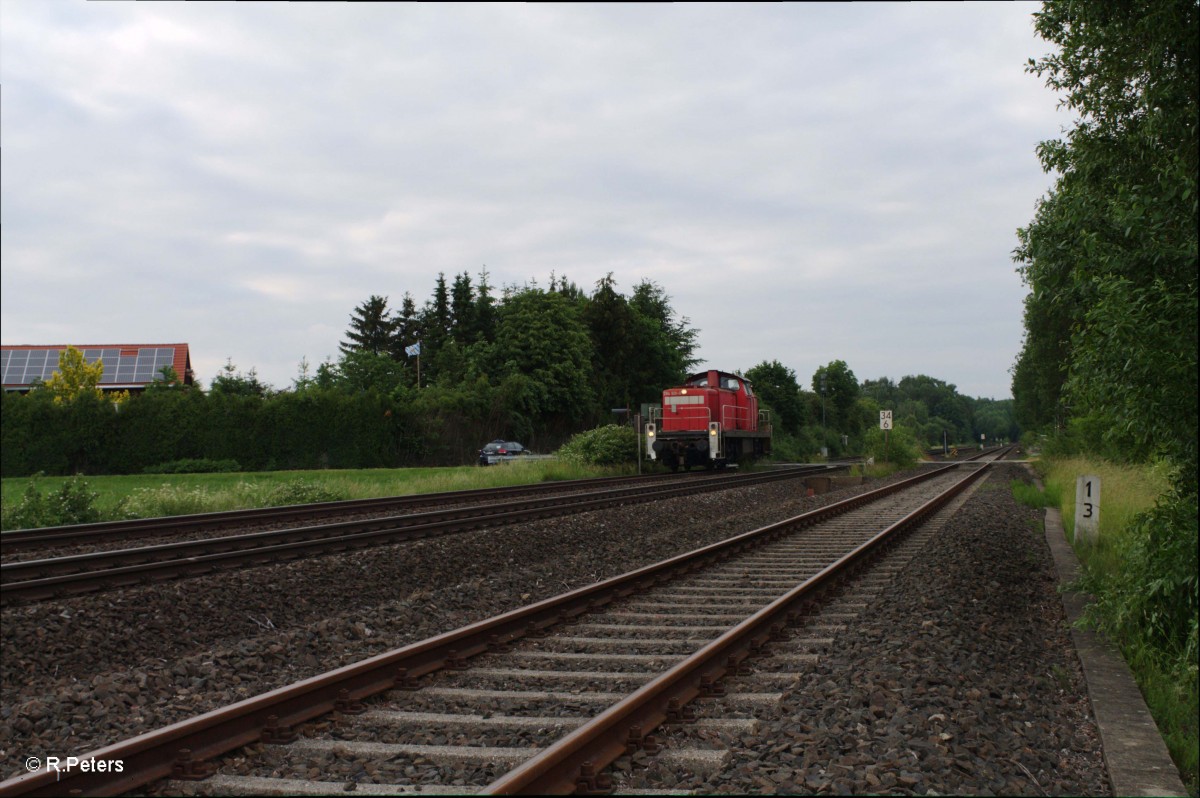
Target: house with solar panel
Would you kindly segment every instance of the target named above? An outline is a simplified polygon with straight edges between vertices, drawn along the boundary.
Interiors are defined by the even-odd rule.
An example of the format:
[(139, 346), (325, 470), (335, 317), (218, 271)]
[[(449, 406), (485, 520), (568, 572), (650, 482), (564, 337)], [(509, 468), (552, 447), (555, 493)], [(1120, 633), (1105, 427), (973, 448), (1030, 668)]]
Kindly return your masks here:
[[(161, 370), (167, 366), (172, 367), (184, 385), (195, 384), (188, 343), (174, 344), (69, 345), (80, 351), (88, 364), (103, 363), (103, 373), (98, 388), (107, 391), (122, 390), (136, 392), (143, 390), (150, 384), (162, 378)], [(57, 369), (60, 355), (68, 345), (2, 345), (0, 349), (0, 369), (3, 390), (7, 392), (28, 392), (37, 382), (46, 382)]]

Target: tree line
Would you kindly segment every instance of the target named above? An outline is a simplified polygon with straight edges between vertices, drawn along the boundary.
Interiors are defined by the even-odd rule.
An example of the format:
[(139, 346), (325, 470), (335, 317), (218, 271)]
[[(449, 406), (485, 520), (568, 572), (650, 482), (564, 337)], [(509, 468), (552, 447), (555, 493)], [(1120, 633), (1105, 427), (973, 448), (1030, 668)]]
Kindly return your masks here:
[(292, 387), (278, 391), (228, 362), (206, 391), (182, 385), (169, 373), (146, 390), (121, 402), (117, 410), (91, 386), (64, 403), (59, 392), (37, 388), (25, 396), (4, 395), (2, 471), (5, 477), (36, 473), (132, 473), (181, 460), (236, 461), (242, 469), (347, 468), (458, 464), (471, 461), (480, 444), (495, 437), (518, 438), (534, 449), (554, 449), (574, 432), (613, 420), (612, 410), (657, 401), (663, 387), (680, 383), (694, 364), (697, 330), (676, 314), (662, 286), (643, 280), (625, 297), (609, 274), (589, 294), (567, 279), (552, 275), (546, 289), (534, 284), (506, 287), (496, 297), (484, 270), (475, 282), (464, 272), (449, 284), (439, 273), (432, 297), (419, 311), (410, 293), (392, 310), (385, 296), (373, 295), (354, 309), (338, 360), (329, 359), (314, 370), (304, 361)]
[[(393, 467), (471, 463), (480, 444), (495, 437), (516, 438), (535, 450), (552, 450), (576, 432), (616, 420), (612, 410), (660, 403), (663, 388), (680, 384), (694, 366), (698, 331), (676, 314), (664, 289), (650, 281), (637, 284), (627, 298), (608, 275), (587, 294), (570, 281), (552, 275), (548, 287), (509, 287), (494, 296), (484, 271), (475, 283), (463, 273), (449, 286), (440, 274), (432, 297), (419, 311), (410, 293), (394, 311), (385, 296), (373, 295), (353, 309), (337, 360), (328, 359), (314, 370), (304, 361), (292, 386), (278, 391), (228, 362), (207, 388), (183, 385), (169, 368), (148, 389), (115, 402), (96, 387), (99, 370), (68, 349), (54, 378), (25, 396), (5, 394), (2, 415), (2, 475), (142, 472), (235, 466), (244, 470)], [(818, 368), (807, 391), (793, 372), (776, 361), (764, 361), (746, 371), (775, 426), (776, 452), (781, 458), (811, 459), (824, 447), (831, 456), (863, 453), (877, 431), (879, 409), (893, 409), (897, 432), (923, 447), (936, 445), (1016, 437), (1010, 402), (965, 398), (951, 384), (923, 375), (860, 382), (842, 360)]]
[(649, 280), (638, 283), (628, 298), (619, 291), (611, 274), (599, 280), (589, 295), (568, 279), (552, 275), (547, 289), (532, 285), (505, 288), (499, 298), (494, 297), (485, 269), (474, 284), (467, 272), (457, 275), (449, 287), (443, 273), (438, 276), (432, 297), (419, 312), (411, 295), (406, 292), (398, 310), (389, 309), (387, 296), (372, 295), (354, 310), (338, 362), (325, 361), (310, 380), (306, 376), (296, 388), (375, 390), (384, 393), (431, 387), (446, 390), (488, 383), (512, 399), (503, 426), (515, 435), (534, 436), (542, 429), (557, 434), (611, 419), (611, 409), (653, 401), (664, 385), (677, 383), (697, 361), (694, 355), (698, 331), (676, 314), (664, 289)]
[(1066, 97), (1061, 102), (1080, 117), (1065, 139), (1042, 142), (1037, 153), (1046, 172), (1059, 174), (1051, 191), (1038, 202), (1034, 219), (1019, 232), (1014, 258), (1030, 291), (1024, 303), (1025, 342), (1013, 368), (1012, 387), (1017, 417), (1023, 428), (1076, 438), (1076, 443), (1114, 458), (1144, 460), (1161, 454), (1181, 468), (1180, 481), (1195, 490), (1197, 471), (1197, 184), (1198, 6), (1194, 0), (1083, 4), (1049, 1), (1035, 18), (1040, 35), (1061, 49), (1028, 67)]
[[(1101, 625), (1140, 663), (1163, 668), (1196, 696), (1196, 657), (1200, 646), (1200, 594), (1197, 577), (1197, 279), (1200, 203), (1197, 190), (1200, 75), (1200, 5), (1194, 0), (1130, 0), (1095, 4), (1050, 0), (1034, 15), (1037, 32), (1057, 50), (1029, 64), (1029, 71), (1041, 75), (1078, 119), (1062, 139), (1043, 142), (1036, 151), (1046, 172), (1058, 175), (1052, 188), (1037, 204), (1034, 219), (1019, 232), (1014, 258), (1030, 291), (1024, 306), (1025, 341), (1011, 373), (1016, 419), (1051, 453), (1086, 453), (1133, 464), (1156, 463), (1171, 474), (1171, 490), (1130, 524), (1118, 571), (1111, 577), (1088, 572), (1084, 587), (1096, 594)], [(1195, 769), (1195, 725), (1191, 725), (1191, 768)]]
[(878, 437), (880, 410), (892, 410), (895, 432), (923, 450), (945, 445), (965, 445), (1016, 440), (1020, 433), (1012, 414), (1012, 401), (969, 397), (959, 393), (955, 385), (926, 375), (908, 375), (897, 381), (887, 377), (859, 381), (845, 361), (835, 360), (815, 370), (807, 387), (802, 387), (795, 372), (774, 360), (764, 361), (745, 372), (758, 397), (771, 410), (775, 433), (774, 449), (779, 456), (791, 459), (807, 459), (823, 448), (832, 457), (869, 453)]

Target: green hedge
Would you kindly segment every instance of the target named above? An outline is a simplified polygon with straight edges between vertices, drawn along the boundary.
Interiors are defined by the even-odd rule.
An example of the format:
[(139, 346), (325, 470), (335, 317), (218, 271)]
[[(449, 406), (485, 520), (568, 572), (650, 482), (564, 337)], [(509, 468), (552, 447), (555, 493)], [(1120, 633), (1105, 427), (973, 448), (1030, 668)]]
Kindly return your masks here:
[(529, 421), (515, 409), (515, 398), (486, 384), (452, 389), (433, 387), (397, 391), (393, 395), (316, 388), (267, 396), (208, 393), (182, 388), (153, 389), (133, 396), (118, 407), (106, 400), (86, 396), (72, 403), (56, 404), (46, 392), (36, 391), (26, 395), (4, 394), (0, 411), (0, 476), (19, 477), (42, 472), (52, 475), (89, 474), (137, 474), (181, 461), (204, 462), (236, 461), (243, 470), (267, 470), (334, 468), (379, 468), (464, 464), (472, 461), (482, 443), (500, 436), (518, 437), (532, 448), (549, 448), (559, 440), (531, 438)]

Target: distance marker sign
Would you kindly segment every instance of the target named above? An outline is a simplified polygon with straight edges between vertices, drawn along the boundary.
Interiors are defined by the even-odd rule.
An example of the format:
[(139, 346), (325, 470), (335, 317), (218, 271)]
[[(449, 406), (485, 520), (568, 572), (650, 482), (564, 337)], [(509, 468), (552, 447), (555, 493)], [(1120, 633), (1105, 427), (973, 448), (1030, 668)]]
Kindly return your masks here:
[(892, 410), (880, 410), (880, 430), (888, 430), (892, 429)]
[(1077, 477), (1076, 491), (1075, 534), (1077, 540), (1082, 539), (1093, 545), (1098, 541), (1099, 532), (1100, 497), (1101, 479), (1091, 474)]

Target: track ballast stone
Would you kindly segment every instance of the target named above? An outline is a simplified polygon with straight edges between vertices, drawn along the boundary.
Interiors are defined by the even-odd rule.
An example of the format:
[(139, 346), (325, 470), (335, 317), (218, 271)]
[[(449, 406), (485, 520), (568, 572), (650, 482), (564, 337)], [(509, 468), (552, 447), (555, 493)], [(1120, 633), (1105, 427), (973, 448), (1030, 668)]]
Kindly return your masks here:
[(841, 794), (1109, 795), (1110, 789), (1082, 675), (1067, 630), (1050, 557), (1041, 529), (1041, 514), (1014, 501), (1008, 482), (1024, 475), (1007, 467), (991, 477), (861, 617), (866, 620), (842, 631), (817, 665), (802, 674), (779, 708), (763, 715), (764, 723), (726, 770), (703, 785), (701, 791), (721, 793), (763, 792)]
[[(371, 655), (727, 537), (882, 484), (806, 498), (799, 482), (737, 490), (536, 522), (127, 590), (3, 610), (3, 712), (0, 718), (0, 760), (5, 778), (21, 774), (25, 756), (76, 755)], [(1104, 794), (1107, 788), (1078, 670), (1063, 623), (1035, 513), (1012, 502), (1007, 480), (1025, 475), (1016, 469), (990, 481), (938, 538), (939, 564), (916, 563), (896, 580), (901, 589), (863, 615), (876, 621), (871, 627), (846, 630), (757, 735), (760, 742), (702, 787), (711, 792), (781, 792), (1024, 793), (1046, 792)]]
[(77, 755), (321, 673), (675, 555), (848, 496), (849, 491), (807, 498), (800, 479), (567, 516), (285, 563), (0, 609), (0, 778), (22, 775), (26, 758)]

